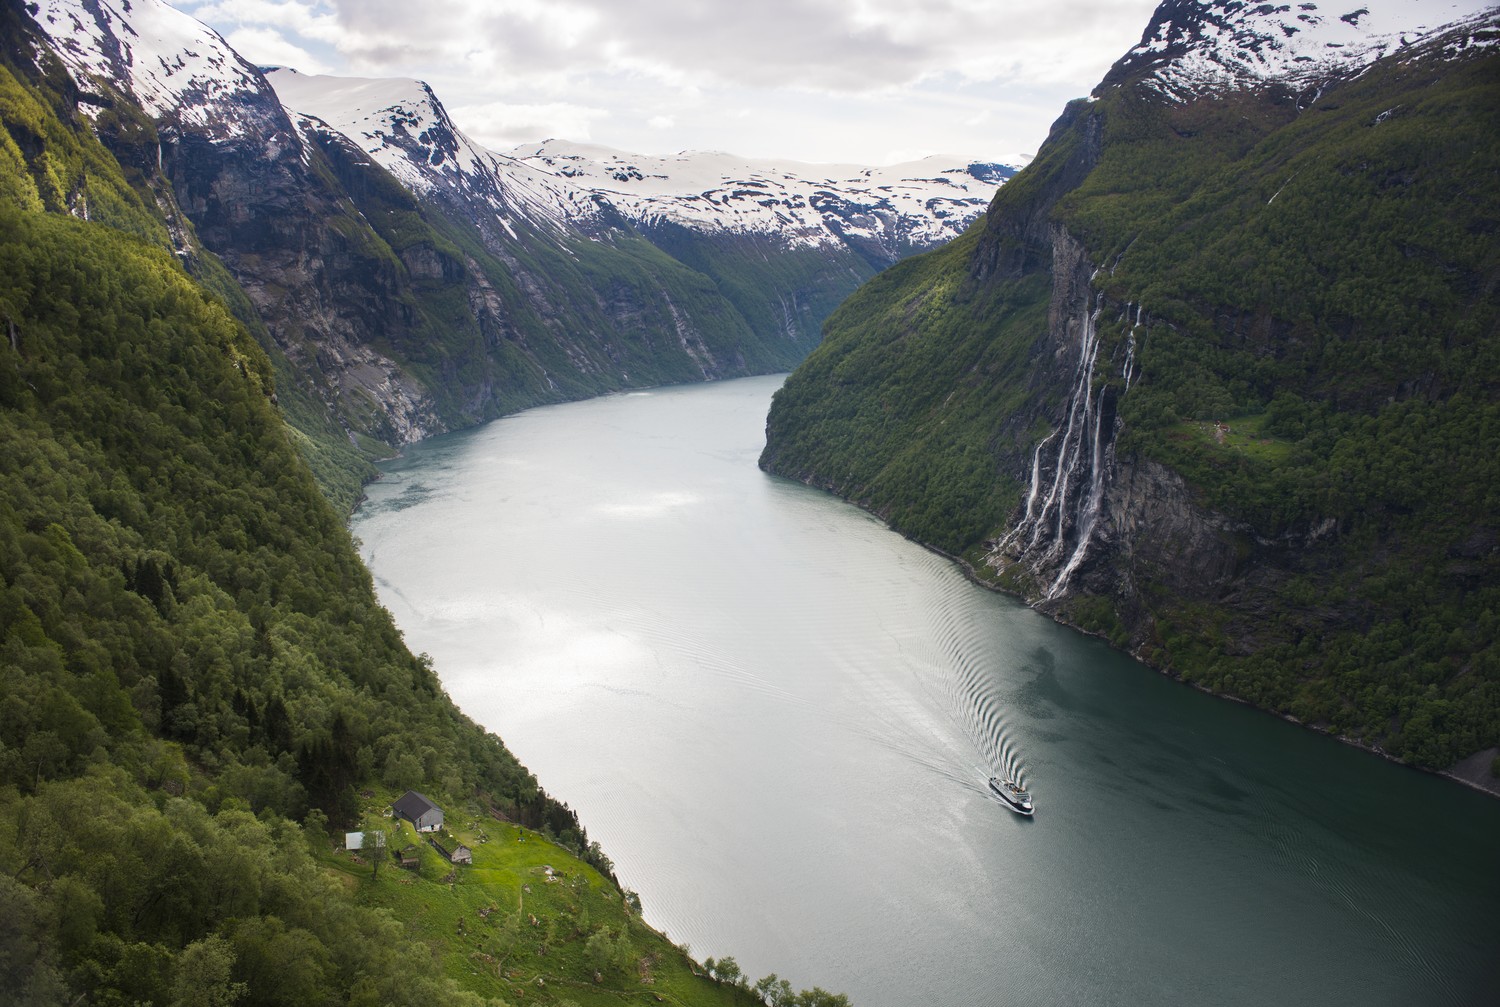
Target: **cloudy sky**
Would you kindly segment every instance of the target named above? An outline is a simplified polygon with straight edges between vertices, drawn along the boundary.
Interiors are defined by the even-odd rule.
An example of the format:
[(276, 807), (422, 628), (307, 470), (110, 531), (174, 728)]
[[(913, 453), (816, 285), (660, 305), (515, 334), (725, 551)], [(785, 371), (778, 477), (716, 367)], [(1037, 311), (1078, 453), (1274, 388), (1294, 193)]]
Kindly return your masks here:
[(1158, 0), (170, 0), (220, 31), (247, 59), (313, 73), (418, 77), (430, 83), (462, 129), (497, 150), (549, 137), (598, 143), (640, 153), (719, 149), (751, 157), (884, 164), (936, 153), (1007, 162), (1031, 156), (1067, 100), (1088, 94), (1114, 60), (1138, 41)]

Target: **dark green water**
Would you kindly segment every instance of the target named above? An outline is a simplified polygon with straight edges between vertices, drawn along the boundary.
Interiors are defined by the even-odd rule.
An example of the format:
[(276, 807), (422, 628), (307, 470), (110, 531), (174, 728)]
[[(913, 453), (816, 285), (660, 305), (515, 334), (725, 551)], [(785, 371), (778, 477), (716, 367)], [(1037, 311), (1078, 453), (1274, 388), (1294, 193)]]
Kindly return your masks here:
[[(1004, 598), (971, 586), (954, 567), (837, 500), (757, 471), (766, 407), (780, 379), (751, 379), (539, 409), (417, 447), (391, 468), (353, 522), (382, 594), (414, 649), (431, 653), (450, 693), (469, 714), (500, 734), (552, 792), (572, 804), (645, 904), (647, 919), (701, 957), (734, 955), (746, 972), (844, 991), (858, 1004), (1494, 1004), (1500, 984), (1500, 802), (1369, 756), (1271, 717), (1181, 686)], [(1020, 774), (1037, 798), (1034, 820), (1018, 818), (986, 793), (986, 778), (1003, 768)]]

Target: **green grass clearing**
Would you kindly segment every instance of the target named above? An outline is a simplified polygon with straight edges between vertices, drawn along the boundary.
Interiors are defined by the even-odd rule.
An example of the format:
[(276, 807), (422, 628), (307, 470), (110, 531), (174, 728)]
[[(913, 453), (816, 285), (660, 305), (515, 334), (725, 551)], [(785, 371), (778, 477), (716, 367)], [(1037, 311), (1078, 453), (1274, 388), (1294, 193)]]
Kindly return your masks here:
[[(714, 981), (680, 948), (643, 921), (612, 881), (539, 833), (501, 821), (454, 814), (441, 834), (419, 836), (409, 823), (386, 819), (367, 801), (367, 823), (379, 820), (388, 833), (387, 848), (392, 854), (413, 846), (420, 864), (416, 870), (401, 869), (391, 855), (375, 870), (369, 854), (330, 850), (322, 859), (326, 869), (356, 889), (357, 902), (387, 910), (406, 926), (409, 935), (430, 948), (435, 966), (468, 991), (511, 1004), (603, 1005), (654, 1004), (755, 1005), (761, 1002), (746, 990)], [(452, 865), (431, 845), (433, 837), (450, 851), (460, 842), (473, 851), (473, 865)]]

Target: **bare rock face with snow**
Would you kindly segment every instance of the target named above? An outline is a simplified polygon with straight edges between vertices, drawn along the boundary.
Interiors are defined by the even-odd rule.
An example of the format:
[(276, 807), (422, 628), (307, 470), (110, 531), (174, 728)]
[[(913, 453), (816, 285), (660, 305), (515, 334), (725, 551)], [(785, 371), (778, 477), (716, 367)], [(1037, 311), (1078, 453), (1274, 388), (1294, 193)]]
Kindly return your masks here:
[(649, 156), (555, 139), (496, 153), (475, 143), (455, 125), (430, 87), (417, 80), (349, 78), (303, 74), (279, 67), (266, 74), (288, 111), (317, 119), (349, 139), (414, 191), (470, 199), (501, 221), (516, 218), (592, 233), (622, 220), (645, 230), (676, 225), (705, 235), (755, 235), (786, 247), (853, 248), (879, 266), (953, 238), (978, 216), (1014, 167), (940, 156), (884, 167), (755, 161), (720, 152), (689, 152), (668, 156)]
[[(1445, 34), (1468, 19), (1480, 25), (1490, 4), (1468, 0), (1305, 0), (1298, 2), (1255, 3), (1244, 0), (1168, 0), (1159, 6), (1140, 43), (1120, 60), (1100, 87), (1137, 74), (1148, 66), (1154, 87), (1176, 100), (1273, 86), (1314, 95), (1329, 82), (1354, 78), (1380, 58), (1421, 45), (1440, 28)], [(1467, 44), (1493, 44), (1494, 39), (1482, 34)]]
[(367, 416), (361, 430), (391, 441), (411, 440), (443, 428), (423, 387), (400, 363), (375, 349), (367, 334), (394, 310), (401, 295), (398, 276), (362, 268), (339, 268), (350, 259), (344, 226), (329, 226), (341, 218), (340, 193), (328, 190), (312, 167), (312, 154), (259, 70), (236, 53), (215, 31), (157, 0), (44, 0), (33, 15), (87, 100), (79, 106), (85, 116), (133, 100), (156, 127), (154, 153), (116, 149), (116, 156), (145, 168), (158, 205), (171, 224), (185, 215), (194, 228), (173, 227), (179, 254), (191, 262), (203, 248), (218, 256), (233, 274), (279, 347), (335, 415), (347, 404), (382, 403), (379, 416)]
[[(160, 122), (175, 123), (218, 140), (236, 139), (257, 133), (273, 134), (285, 127), (260, 71), (234, 51), (219, 35), (190, 16), (155, 0), (41, 0), (34, 16), (84, 93), (94, 92), (105, 83), (134, 98), (149, 115)], [(86, 114), (96, 106), (83, 105)]]
[(466, 137), (428, 86), (415, 80), (335, 78), (253, 67), (210, 29), (159, 0), (41, 0), (29, 10), (79, 88), (83, 115), (113, 107), (146, 128), (99, 131), (118, 156), (142, 171), (190, 267), (206, 251), (223, 261), (299, 379), (349, 432), (397, 443), (481, 421), (521, 407), (642, 385), (790, 369), (818, 342), (822, 321), (859, 283), (902, 256), (946, 241), (975, 219), (1012, 169), (949, 158), (883, 168), (756, 163), (718, 153), (649, 158), (556, 140), (498, 153)]

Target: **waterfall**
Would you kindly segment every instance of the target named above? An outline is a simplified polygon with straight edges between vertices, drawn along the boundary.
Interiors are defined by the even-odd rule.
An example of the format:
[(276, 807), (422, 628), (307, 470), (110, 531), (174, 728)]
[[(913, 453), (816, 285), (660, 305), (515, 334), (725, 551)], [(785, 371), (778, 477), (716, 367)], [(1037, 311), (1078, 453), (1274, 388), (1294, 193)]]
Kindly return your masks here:
[[(1014, 543), (1025, 530), (1034, 528), (1036, 524), (1036, 503), (1039, 493), (1042, 454), (1046, 447), (1058, 434), (1058, 430), (1054, 430), (1034, 448), (1031, 474), (1023, 519), (997, 544), (996, 551), (1004, 551)], [(1033, 531), (1033, 540), (1028, 546), (1035, 543), (1035, 535)]]
[[(1090, 302), (1080, 314), (1079, 355), (1065, 412), (1066, 422), (1053, 430), (1034, 450), (1024, 514), (995, 550), (1006, 552), (1038, 573), (1061, 563), (1044, 594), (1049, 600), (1061, 595), (1087, 556), (1103, 511), (1107, 477), (1111, 464), (1117, 421), (1106, 424), (1108, 386), (1097, 390), (1094, 386), (1101, 346), (1099, 322), (1106, 306), (1103, 294), (1091, 291)], [(1135, 376), (1137, 333), (1145, 318), (1142, 306), (1126, 304), (1119, 320), (1126, 333), (1125, 358), (1121, 373), (1125, 390)]]
[[(1048, 590), (1047, 598), (1054, 598), (1065, 588), (1071, 576), (1083, 559), (1091, 540), (1103, 499), (1105, 468), (1103, 454), (1104, 449), (1102, 431), (1104, 410), (1101, 403), (1093, 412), (1093, 431), (1090, 437), (1090, 487), (1075, 523), (1077, 530), (1077, 544), (1065, 567)], [(1063, 541), (1060, 533), (1055, 547), (1061, 548)]]
[[(1135, 321), (1129, 325), (1127, 336), (1127, 351), (1126, 358), (1122, 371), (1125, 392), (1128, 392), (1133, 375), (1133, 366), (1136, 347), (1136, 332), (1141, 327), (1143, 320), (1143, 305), (1137, 305)], [(1130, 307), (1127, 303), (1125, 313), (1125, 319), (1128, 323)]]
[(1041, 559), (1049, 558), (1061, 548), (1068, 517), (1068, 501), (1080, 461), (1084, 458), (1087, 444), (1094, 439), (1089, 433), (1098, 407), (1092, 388), (1099, 343), (1097, 322), (1103, 307), (1102, 295), (1095, 295), (1096, 307), (1084, 314), (1080, 334), (1080, 353), (1074, 374), (1073, 387), (1066, 412), (1067, 419), (1050, 466), (1052, 470), (1050, 487), (1038, 508), (1037, 503), (1043, 476), (1043, 460), (1047, 446), (1059, 435), (1056, 430), (1038, 445), (1033, 458), (1032, 484), (1028, 492), (1026, 513), (1013, 534), (1014, 540), (1029, 532), (1024, 552), (1034, 554), (1050, 530), (1050, 541)]
[(1038, 546), (1049, 525), (1049, 515), (1055, 515), (1057, 527), (1048, 556), (1055, 552), (1062, 537), (1068, 497), (1093, 406), (1092, 381), (1098, 346), (1097, 322), (1103, 303), (1100, 296), (1098, 308), (1085, 314), (1083, 321), (1079, 362), (1075, 370), (1074, 387), (1067, 411), (1067, 420), (1053, 465), (1053, 475), (1051, 485), (1039, 510), (1035, 505), (1041, 481), (1041, 462), (1045, 448), (1057, 434), (1056, 430), (1037, 447), (1033, 461), (1032, 485), (1028, 493), (1027, 513), (1012, 535), (1015, 540), (1029, 530), (1030, 536), (1024, 550), (1031, 554)]
[(1021, 525), (1029, 524), (1034, 518), (1036, 500), (1040, 483), (1040, 464), (1042, 452), (1048, 443), (1058, 434), (1055, 430), (1040, 442), (1034, 452), (1030, 488), (1027, 499), (1025, 516)]

